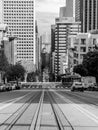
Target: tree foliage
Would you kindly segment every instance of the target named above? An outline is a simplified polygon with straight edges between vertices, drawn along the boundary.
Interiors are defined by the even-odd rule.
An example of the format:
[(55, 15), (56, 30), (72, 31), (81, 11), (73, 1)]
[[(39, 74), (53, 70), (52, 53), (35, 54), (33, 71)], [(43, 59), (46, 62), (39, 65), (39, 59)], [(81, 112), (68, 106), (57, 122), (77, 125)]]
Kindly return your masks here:
[(9, 82), (10, 79), (11, 80), (24, 80), (25, 70), (23, 66), (19, 64), (15, 64), (17, 65), (10, 65), (8, 70), (6, 72), (6, 76)]
[(3, 51), (1, 51), (0, 54), (0, 71), (4, 71), (3, 72), (7, 71), (8, 67), (9, 69), (9, 64), (5, 55)]
[(83, 63), (82, 63), (85, 68), (87, 69), (88, 73), (88, 75), (93, 76), (95, 76), (95, 78), (98, 74), (98, 51), (93, 51), (95, 52), (88, 52), (85, 56), (83, 60)]
[(48, 53), (42, 53), (41, 55), (42, 59), (42, 63), (41, 68), (43, 71), (45, 68), (49, 68), (50, 66), (49, 67), (50, 63), (50, 54)]
[(35, 82), (36, 80), (36, 73), (34, 72), (30, 72), (32, 73), (28, 73), (27, 80), (29, 82)]
[(49, 80), (50, 82), (54, 82), (55, 80), (55, 74), (54, 73), (50, 73), (49, 76)]
[(73, 71), (81, 75), (82, 76), (92, 76), (96, 77), (97, 83), (98, 81), (98, 51), (96, 50), (97, 51), (89, 52), (84, 56), (83, 61), (81, 65), (78, 65), (74, 67)]
[(61, 76), (59, 75), (57, 75), (57, 77), (56, 81), (59, 82), (61, 81)]
[(82, 76), (86, 76), (88, 73), (87, 69), (85, 68), (84, 67), (82, 64), (78, 64), (80, 65), (75, 66), (73, 70), (73, 72), (74, 72)]

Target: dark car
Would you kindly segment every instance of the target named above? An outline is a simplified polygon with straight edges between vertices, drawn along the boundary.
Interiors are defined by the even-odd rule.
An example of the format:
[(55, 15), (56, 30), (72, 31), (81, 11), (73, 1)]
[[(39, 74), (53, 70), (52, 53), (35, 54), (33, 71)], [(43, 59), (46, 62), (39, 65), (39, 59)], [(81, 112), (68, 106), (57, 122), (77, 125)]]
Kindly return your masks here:
[(16, 85), (16, 89), (21, 89), (22, 86), (21, 83), (17, 83)]
[(6, 90), (8, 91), (12, 90), (11, 84), (10, 83), (6, 83), (8, 84), (5, 84)]

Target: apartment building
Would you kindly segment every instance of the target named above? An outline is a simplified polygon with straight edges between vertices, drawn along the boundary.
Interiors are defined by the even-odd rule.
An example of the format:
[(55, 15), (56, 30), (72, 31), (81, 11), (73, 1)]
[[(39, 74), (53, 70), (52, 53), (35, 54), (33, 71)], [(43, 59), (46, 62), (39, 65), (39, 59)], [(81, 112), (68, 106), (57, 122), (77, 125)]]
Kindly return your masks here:
[(97, 48), (98, 50), (98, 32), (92, 31), (94, 32), (88, 33), (78, 33), (76, 36), (72, 37), (73, 36), (69, 37), (69, 41), (68, 54), (68, 66), (69, 68), (73, 68), (75, 65), (80, 64), (82, 63), (83, 59), (83, 58), (87, 52), (92, 51), (93, 51)]
[(74, 65), (81, 64), (83, 60), (83, 56), (89, 51), (89, 45), (90, 47), (89, 42), (88, 32), (87, 34), (85, 33), (81, 33), (77, 35), (76, 40), (74, 44), (74, 49), (75, 47), (74, 54), (74, 62), (73, 60)]

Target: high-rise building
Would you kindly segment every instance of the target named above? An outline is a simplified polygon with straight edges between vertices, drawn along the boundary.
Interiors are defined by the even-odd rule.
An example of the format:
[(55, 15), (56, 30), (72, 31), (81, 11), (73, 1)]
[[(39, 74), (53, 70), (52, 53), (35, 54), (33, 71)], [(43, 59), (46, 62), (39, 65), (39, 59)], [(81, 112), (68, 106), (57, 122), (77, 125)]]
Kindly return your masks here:
[(66, 16), (66, 6), (62, 7), (60, 7), (59, 16), (61, 18)]
[(68, 36), (75, 35), (81, 31), (81, 26), (80, 22), (74, 22), (74, 18), (72, 17), (73, 18), (69, 17), (71, 18), (64, 17), (66, 18), (58, 21), (58, 20), (57, 18), (55, 29), (55, 62), (54, 60), (55, 68), (55, 74), (56, 76), (60, 74), (60, 61), (63, 54), (63, 56), (67, 55), (68, 45)]
[[(53, 29), (55, 29), (54, 34), (56, 36), (52, 37), (52, 40), (56, 39), (55, 40), (55, 47), (54, 45), (55, 49), (54, 54), (55, 55), (53, 59), (53, 57), (51, 58), (55, 61), (51, 62), (54, 63), (53, 67), (55, 75), (55, 77), (56, 79), (58, 75), (62, 73), (64, 73), (65, 68), (68, 68), (68, 59), (67, 61), (68, 57), (68, 37), (73, 35), (77, 35), (77, 33), (81, 32), (81, 23), (79, 22), (75, 22), (75, 2), (77, 1), (73, 0), (66, 0), (66, 5), (65, 7), (61, 7), (60, 9), (59, 18), (56, 18), (55, 28)], [(67, 58), (64, 60), (63, 56)], [(51, 29), (53, 30), (52, 27)], [(52, 46), (53, 48), (53, 43)], [(63, 64), (62, 62), (63, 60)]]
[(67, 16), (65, 17), (75, 17), (75, 0), (66, 0), (66, 12)]
[(4, 37), (3, 39), (4, 53), (6, 57), (9, 64), (15, 65), (16, 64), (17, 52), (16, 48), (17, 42), (17, 38), (10, 36), (8, 37)]
[(98, 0), (76, 0), (75, 17), (76, 21), (81, 21), (81, 31), (83, 32), (87, 32), (91, 30), (95, 30), (98, 29)]
[(39, 70), (41, 69), (41, 64), (40, 66), (41, 62), (41, 55), (42, 45), (41, 36), (39, 36), (38, 27), (37, 21), (35, 22), (36, 28), (35, 29), (36, 39), (35, 52), (35, 61), (36, 69)]
[(66, 6), (60, 8), (59, 16), (60, 18), (63, 17), (74, 17), (75, 19), (75, 0), (66, 0)]
[(16, 51), (16, 48), (17, 38), (10, 35), (9, 37), (6, 36), (8, 28), (9, 27), (5, 24), (0, 24), (0, 54), (2, 58), (5, 58), (5, 56), (9, 64), (13, 64), (11, 65), (15, 64), (16, 58), (16, 53), (17, 55)]
[(35, 23), (35, 31), (36, 37), (36, 41), (35, 54), (35, 61), (36, 67), (38, 70), (39, 58), (39, 42), (38, 29), (37, 20)]
[(34, 11), (34, 0), (1, 0), (2, 2), (2, 13), (3, 11), (2, 17), (2, 21), (3, 23), (8, 25), (9, 29), (8, 27), (8, 34), (12, 34), (14, 36), (18, 38), (17, 41), (17, 62), (20, 61), (32, 61), (34, 64), (35, 60), (34, 55), (35, 39), (35, 28)]
[(54, 52), (55, 48), (55, 25), (51, 25), (51, 53)]

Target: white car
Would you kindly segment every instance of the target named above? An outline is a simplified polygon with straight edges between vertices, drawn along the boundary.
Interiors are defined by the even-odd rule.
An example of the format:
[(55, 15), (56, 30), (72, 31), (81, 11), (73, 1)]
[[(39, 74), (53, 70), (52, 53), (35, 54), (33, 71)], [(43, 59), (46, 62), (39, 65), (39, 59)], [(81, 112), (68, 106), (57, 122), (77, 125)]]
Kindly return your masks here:
[(0, 91), (5, 91), (6, 89), (5, 85), (2, 83), (0, 83)]
[(81, 82), (73, 82), (73, 83), (71, 87), (71, 91), (82, 91), (83, 93), (84, 89), (84, 84)]
[(16, 84), (12, 84), (11, 86), (13, 91), (14, 90), (16, 89)]

